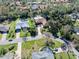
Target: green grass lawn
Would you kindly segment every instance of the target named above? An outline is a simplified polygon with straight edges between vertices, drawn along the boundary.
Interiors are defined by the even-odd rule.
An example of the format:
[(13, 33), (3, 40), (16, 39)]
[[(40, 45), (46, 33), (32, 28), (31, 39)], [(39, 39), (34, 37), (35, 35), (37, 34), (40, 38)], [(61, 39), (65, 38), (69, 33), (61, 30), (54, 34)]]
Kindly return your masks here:
[(17, 44), (11, 44), (7, 45), (0, 45), (0, 49), (3, 48), (7, 50), (12, 46), (13, 46), (15, 47), (11, 50), (15, 51), (17, 48)]
[(10, 44), (8, 45), (0, 45), (0, 57), (5, 55), (6, 53), (10, 52), (14, 53), (17, 49), (17, 44)]
[(55, 58), (58, 59), (76, 59), (76, 57), (72, 55), (74, 54), (69, 52), (68, 53), (62, 52), (63, 53), (59, 53), (55, 54)]
[(15, 32), (16, 23), (17, 22), (13, 21), (9, 24), (10, 26), (10, 27), (7, 37), (7, 39), (15, 38), (16, 37)]
[(62, 46), (63, 43), (62, 43), (58, 41), (54, 40), (53, 42), (56, 44), (52, 46), (54, 47), (52, 48), (60, 48), (58, 47)]

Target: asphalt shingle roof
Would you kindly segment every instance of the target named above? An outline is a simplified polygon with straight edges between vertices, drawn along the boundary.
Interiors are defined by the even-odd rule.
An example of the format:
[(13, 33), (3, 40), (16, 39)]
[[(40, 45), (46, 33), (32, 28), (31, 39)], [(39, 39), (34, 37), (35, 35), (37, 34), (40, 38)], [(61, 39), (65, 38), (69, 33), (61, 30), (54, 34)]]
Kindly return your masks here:
[(29, 27), (29, 25), (27, 21), (20, 21), (22, 20), (18, 21), (17, 26), (16, 24), (16, 29), (20, 29), (25, 27)]

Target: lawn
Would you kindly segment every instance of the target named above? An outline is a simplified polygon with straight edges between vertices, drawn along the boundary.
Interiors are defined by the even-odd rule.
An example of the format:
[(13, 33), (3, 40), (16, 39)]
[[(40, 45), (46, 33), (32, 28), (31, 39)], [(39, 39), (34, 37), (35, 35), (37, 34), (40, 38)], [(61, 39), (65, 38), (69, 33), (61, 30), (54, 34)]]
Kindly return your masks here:
[(16, 23), (17, 22), (13, 21), (9, 24), (10, 26), (9, 31), (7, 37), (7, 39), (15, 38), (16, 36), (15, 35), (15, 31)]
[(0, 57), (5, 55), (5, 54), (9, 52), (13, 52), (14, 53), (17, 49), (17, 44), (11, 44), (7, 45), (0, 45)]
[[(33, 51), (39, 51), (39, 49), (45, 47), (46, 46), (45, 42), (46, 40), (47, 39), (43, 38), (42, 39), (30, 41), (24, 42), (22, 44), (22, 59), (24, 58), (27, 59), (27, 58), (31, 59), (31, 55)], [(51, 48), (57, 48), (61, 46), (63, 44), (57, 41), (52, 41), (56, 44), (51, 46), (53, 47)]]
[(3, 48), (8, 50), (11, 46), (13, 46), (15, 47), (11, 50), (15, 51), (17, 48), (17, 44), (11, 44), (7, 45), (0, 45), (0, 49)]
[(63, 53), (59, 53), (55, 54), (55, 58), (58, 59), (76, 59), (76, 57), (72, 55), (74, 54), (70, 52), (66, 53), (67, 52), (61, 52)]
[(53, 42), (56, 44), (52, 46), (54, 47), (52, 48), (58, 48), (64, 44), (62, 43), (61, 43), (58, 41), (54, 40)]

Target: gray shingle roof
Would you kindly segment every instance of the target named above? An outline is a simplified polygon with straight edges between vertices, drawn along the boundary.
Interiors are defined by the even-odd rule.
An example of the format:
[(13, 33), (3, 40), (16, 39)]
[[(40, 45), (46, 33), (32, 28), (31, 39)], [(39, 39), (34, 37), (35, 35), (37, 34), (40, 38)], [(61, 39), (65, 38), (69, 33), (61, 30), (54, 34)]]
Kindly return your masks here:
[(32, 53), (32, 59), (54, 59), (54, 55), (44, 51), (40, 51), (42, 52), (36, 52)]
[(29, 25), (27, 21), (22, 21), (20, 20), (16, 25), (16, 29), (20, 29), (25, 27), (29, 27)]
[(4, 25), (0, 25), (0, 31), (5, 32), (7, 32), (9, 30), (9, 26)]
[(21, 29), (21, 28), (20, 24), (17, 24), (16, 27), (16, 29)]
[(74, 27), (74, 31), (79, 33), (79, 27)]

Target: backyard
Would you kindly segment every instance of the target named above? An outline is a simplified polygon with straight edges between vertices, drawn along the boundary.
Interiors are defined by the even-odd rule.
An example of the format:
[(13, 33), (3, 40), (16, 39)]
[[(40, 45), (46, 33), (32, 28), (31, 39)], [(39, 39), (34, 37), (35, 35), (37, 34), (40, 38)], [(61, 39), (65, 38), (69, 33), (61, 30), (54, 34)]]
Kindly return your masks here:
[[(27, 58), (31, 59), (31, 56), (32, 52), (37, 51), (38, 51), (42, 48), (46, 46), (46, 42), (45, 44), (46, 38), (40, 38), (42, 39), (32, 41), (24, 42), (23, 41), (22, 48), (22, 59), (24, 58), (28, 59)], [(51, 46), (52, 48), (56, 48), (60, 47), (63, 43), (61, 43), (57, 41), (52, 41), (56, 44)]]

